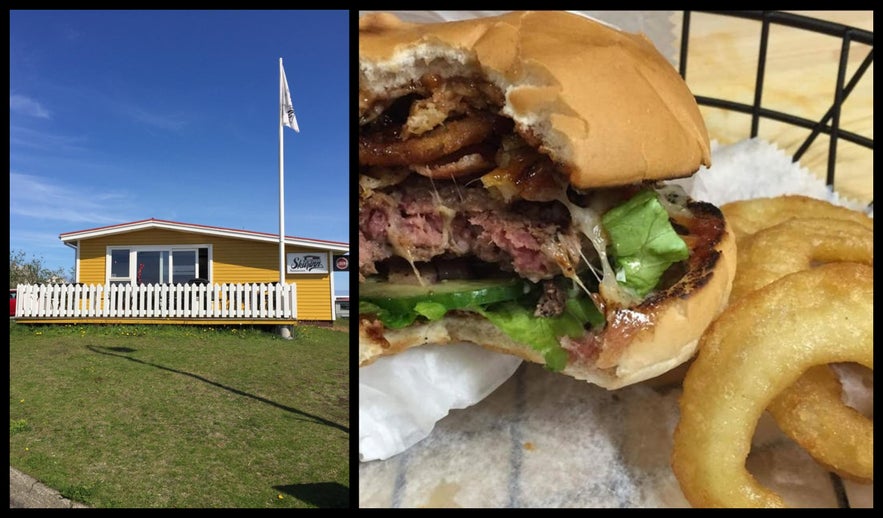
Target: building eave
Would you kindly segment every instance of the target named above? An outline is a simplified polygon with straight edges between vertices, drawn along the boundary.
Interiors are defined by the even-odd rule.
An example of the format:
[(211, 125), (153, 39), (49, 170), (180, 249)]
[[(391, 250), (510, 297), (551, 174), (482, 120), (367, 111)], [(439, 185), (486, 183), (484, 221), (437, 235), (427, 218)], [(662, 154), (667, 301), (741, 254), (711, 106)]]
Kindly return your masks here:
[[(279, 243), (279, 235), (269, 233), (171, 221), (152, 218), (144, 220), (64, 233), (58, 236), (64, 244), (76, 248), (75, 242), (86, 239), (91, 239), (143, 230), (160, 229), (209, 235), (230, 238), (273, 243)], [(349, 252), (349, 243), (292, 236), (285, 236), (284, 243), (288, 245), (346, 253)]]

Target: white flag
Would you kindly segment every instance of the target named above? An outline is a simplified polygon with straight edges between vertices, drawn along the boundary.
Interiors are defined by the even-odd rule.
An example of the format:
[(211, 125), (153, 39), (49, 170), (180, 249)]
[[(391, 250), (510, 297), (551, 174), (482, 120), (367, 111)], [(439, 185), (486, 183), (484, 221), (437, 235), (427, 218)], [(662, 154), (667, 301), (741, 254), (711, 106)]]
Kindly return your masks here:
[(282, 86), (283, 90), (281, 93), (281, 122), (282, 124), (291, 128), (299, 133), (299, 129), (294, 111), (287, 80), (284, 69), (281, 65), (281, 59), (280, 61), (280, 67), (282, 79)]

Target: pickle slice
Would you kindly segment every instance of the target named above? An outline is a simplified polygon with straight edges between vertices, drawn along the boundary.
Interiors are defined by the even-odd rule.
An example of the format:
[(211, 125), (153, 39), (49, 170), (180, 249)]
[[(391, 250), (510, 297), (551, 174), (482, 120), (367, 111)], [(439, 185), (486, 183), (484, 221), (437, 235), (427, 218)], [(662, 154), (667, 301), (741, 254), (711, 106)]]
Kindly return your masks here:
[(359, 299), (391, 311), (411, 311), (419, 303), (433, 303), (441, 305), (448, 310), (478, 307), (497, 302), (517, 299), (525, 293), (526, 288), (524, 280), (514, 278), (506, 279), (458, 280), (447, 280), (427, 286), (378, 282), (366, 282), (359, 285)]

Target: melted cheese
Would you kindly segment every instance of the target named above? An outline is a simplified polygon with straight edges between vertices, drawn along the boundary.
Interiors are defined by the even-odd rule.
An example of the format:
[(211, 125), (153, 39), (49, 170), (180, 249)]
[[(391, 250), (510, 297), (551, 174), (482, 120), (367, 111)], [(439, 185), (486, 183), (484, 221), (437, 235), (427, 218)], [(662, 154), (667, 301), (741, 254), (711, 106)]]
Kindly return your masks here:
[(672, 183), (659, 185), (655, 189), (659, 196), (660, 202), (669, 214), (670, 218), (677, 220), (680, 219), (687, 219), (693, 217), (687, 206), (689, 198), (682, 186)]
[[(593, 203), (586, 207), (580, 207), (570, 202), (563, 194), (560, 200), (570, 212), (573, 225), (589, 239), (596, 251), (600, 260), (601, 268), (599, 283), (599, 290), (604, 300), (615, 305), (626, 307), (637, 304), (641, 300), (617, 283), (616, 274), (607, 255), (608, 240), (601, 224), (602, 210), (597, 203)], [(570, 275), (564, 274), (575, 281), (591, 297), (592, 295), (579, 280), (574, 272)], [(599, 273), (586, 261), (597, 277)]]
[[(453, 219), (456, 215), (456, 210), (444, 205), (438, 192), (434, 188), (433, 195), (436, 202), (438, 213), (443, 219), (442, 242), (447, 243), (450, 239)], [(411, 255), (409, 243), (399, 243), (397, 242), (392, 244), (397, 253), (409, 263), (414, 273), (416, 278), (421, 286), (426, 286), (430, 283), (424, 279), (416, 265), (412, 255)]]
[[(570, 212), (573, 223), (590, 241), (598, 254), (602, 268), (601, 277), (599, 281), (599, 291), (604, 301), (627, 308), (638, 304), (643, 300), (628, 289), (620, 285), (617, 281), (617, 276), (611, 264), (607, 254), (608, 241), (606, 235), (601, 226), (601, 215), (610, 208), (595, 197), (588, 207), (580, 207), (571, 203), (567, 200), (566, 195), (562, 195), (560, 201), (567, 207)], [(659, 195), (660, 202), (672, 219), (683, 219), (692, 217), (690, 210), (686, 207), (689, 197), (681, 186), (673, 184), (660, 184), (655, 189)]]

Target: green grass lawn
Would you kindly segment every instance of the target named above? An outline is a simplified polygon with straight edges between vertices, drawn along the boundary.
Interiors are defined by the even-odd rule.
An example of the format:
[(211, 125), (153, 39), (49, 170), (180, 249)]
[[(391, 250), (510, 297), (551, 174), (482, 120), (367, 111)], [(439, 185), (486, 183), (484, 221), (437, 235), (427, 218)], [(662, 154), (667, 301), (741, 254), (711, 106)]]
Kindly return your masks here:
[(25, 326), (10, 322), (10, 465), (60, 491), (64, 496), (92, 507), (266, 508), (349, 507), (349, 343), (347, 331), (309, 326), (294, 327), (294, 340), (283, 340), (269, 328), (178, 326), (111, 326), (81, 325)]

